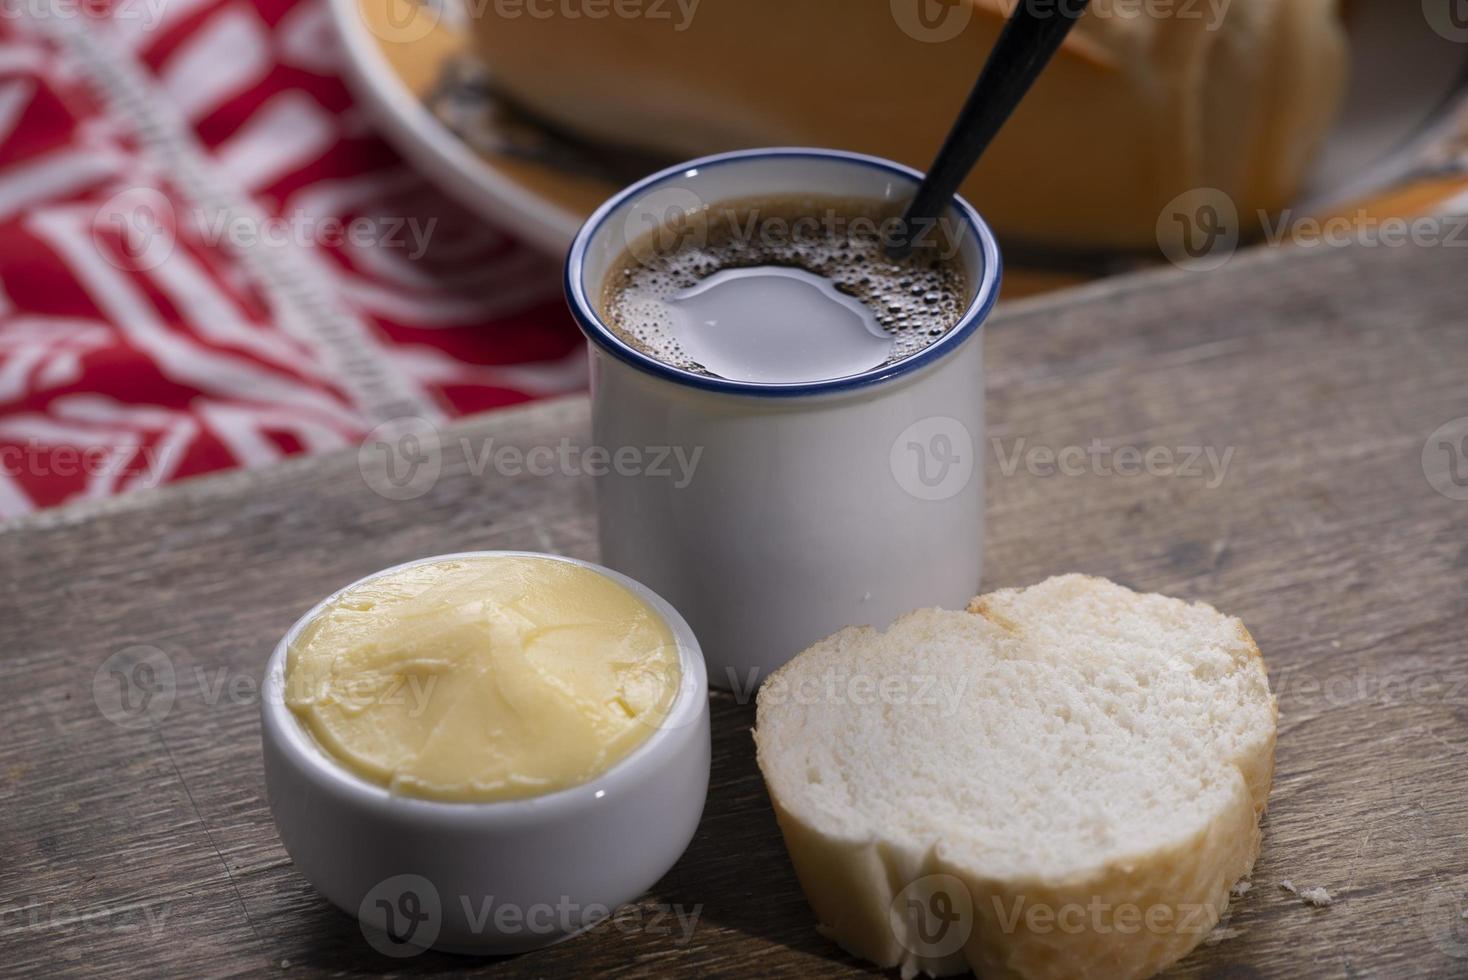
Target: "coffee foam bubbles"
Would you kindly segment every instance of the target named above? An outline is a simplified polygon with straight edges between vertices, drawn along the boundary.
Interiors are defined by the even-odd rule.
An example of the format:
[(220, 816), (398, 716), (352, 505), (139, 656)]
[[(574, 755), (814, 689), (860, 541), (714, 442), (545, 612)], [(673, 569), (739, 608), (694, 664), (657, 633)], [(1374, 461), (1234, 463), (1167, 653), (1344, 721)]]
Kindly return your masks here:
[[(625, 342), (673, 368), (710, 376), (727, 376), (689, 354), (689, 345), (708, 351), (714, 335), (701, 333), (693, 345), (680, 342), (680, 331), (716, 329), (713, 323), (692, 326), (680, 313), (680, 298), (724, 270), (769, 267), (803, 270), (829, 282), (839, 293), (858, 301), (870, 315), (871, 329), (891, 339), (883, 358), (859, 370), (895, 363), (926, 349), (957, 325), (968, 303), (968, 282), (951, 240), (935, 234), (934, 247), (917, 250), (911, 258), (897, 262), (886, 257), (884, 245), (897, 226), (893, 204), (833, 197), (788, 197), (730, 202), (710, 207), (687, 225), (680, 237), (655, 231), (635, 244), (613, 266), (605, 282), (600, 305), (603, 318)], [(737, 309), (717, 325), (719, 350), (741, 341)], [(788, 348), (793, 351), (811, 338), (797, 335), (812, 318), (804, 314), (791, 318)], [(780, 334), (755, 330), (751, 319), (745, 343), (772, 344)], [(817, 381), (846, 374), (824, 374), (813, 364), (815, 376), (779, 379)], [(851, 366), (850, 356), (832, 362)]]

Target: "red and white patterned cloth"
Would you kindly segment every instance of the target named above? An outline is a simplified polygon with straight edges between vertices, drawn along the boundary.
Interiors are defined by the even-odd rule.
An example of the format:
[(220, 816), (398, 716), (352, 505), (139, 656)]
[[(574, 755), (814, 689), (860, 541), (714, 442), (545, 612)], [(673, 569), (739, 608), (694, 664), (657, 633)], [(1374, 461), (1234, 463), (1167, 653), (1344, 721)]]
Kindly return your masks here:
[(440, 420), (584, 386), (584, 345), (561, 305), (557, 264), (479, 222), (428, 184), (379, 139), (339, 78), (341, 57), (324, 0), (23, 0), (0, 17), (0, 518), (236, 466), (263, 466), (290, 454), (355, 445), (375, 425), (403, 415)]

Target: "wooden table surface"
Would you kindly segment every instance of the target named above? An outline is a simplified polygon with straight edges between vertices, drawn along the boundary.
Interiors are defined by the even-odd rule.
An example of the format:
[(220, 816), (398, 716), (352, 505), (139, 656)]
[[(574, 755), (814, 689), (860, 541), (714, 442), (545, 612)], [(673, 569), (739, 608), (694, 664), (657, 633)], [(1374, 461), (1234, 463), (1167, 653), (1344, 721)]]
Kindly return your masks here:
[[(1150, 274), (1007, 310), (986, 329), (990, 417), (987, 588), (1020, 585), (1071, 569), (1110, 577), (1135, 587), (1209, 601), (1246, 621), (1264, 651), (1280, 704), (1278, 767), (1253, 889), (1234, 902), (1223, 930), (1171, 972), (1183, 977), (1468, 977), (1468, 498), (1468, 462), (1441, 444), (1468, 434), (1468, 251), (1406, 247), (1248, 253), (1211, 275)], [(389, 501), (371, 490), (350, 452), (37, 515), (0, 532), (0, 973), (105, 976), (422, 973), (827, 976), (862, 969), (819, 936), (793, 877), (752, 755), (752, 706), (713, 696), (714, 774), (703, 825), (683, 859), (643, 900), (591, 934), (518, 959), (478, 960), (430, 953), (402, 961), (384, 958), (296, 872), (277, 838), (264, 797), (256, 693), (264, 659), (285, 628), (319, 597), (368, 572), (414, 557), (462, 549), (517, 548), (596, 557), (590, 489), (581, 479), (475, 473), (456, 441), (530, 447), (588, 440), (587, 405), (580, 397), (475, 419), (448, 429), (444, 471), (429, 494), (407, 502)], [(130, 715), (106, 669), (141, 649), (174, 674)], [(1051, 472), (1046, 452), (1104, 445), (1072, 476)], [(1333, 907), (1313, 909), (1279, 886), (1284, 879), (1336, 893)], [(1152, 474), (1121, 475), (1139, 453), (1160, 447)]]

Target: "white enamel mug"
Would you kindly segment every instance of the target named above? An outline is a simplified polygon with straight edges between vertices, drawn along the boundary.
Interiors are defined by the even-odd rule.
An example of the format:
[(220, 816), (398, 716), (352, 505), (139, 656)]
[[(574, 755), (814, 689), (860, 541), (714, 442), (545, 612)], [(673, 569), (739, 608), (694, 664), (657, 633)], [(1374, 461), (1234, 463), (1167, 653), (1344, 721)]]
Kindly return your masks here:
[(678, 459), (682, 478), (635, 467), (608, 466), (596, 476), (602, 562), (654, 588), (683, 614), (700, 640), (711, 685), (748, 695), (765, 676), (810, 644), (848, 625), (884, 625), (910, 609), (932, 606), (960, 607), (978, 592), (982, 567), (984, 407), (981, 326), (996, 301), (1001, 275), (1000, 253), (992, 233), (970, 204), (957, 199), (943, 221), (967, 273), (970, 300), (959, 324), (937, 342), (904, 360), (849, 377), (794, 385), (724, 380), (671, 367), (625, 342), (602, 321), (597, 304), (609, 269), (649, 229), (706, 206), (743, 199), (804, 193), (902, 202), (911, 196), (921, 174), (880, 158), (838, 151), (793, 148), (735, 152), (696, 160), (653, 175), (616, 195), (587, 220), (571, 247), (566, 270), (567, 301), (591, 345), (593, 442), (616, 459)]

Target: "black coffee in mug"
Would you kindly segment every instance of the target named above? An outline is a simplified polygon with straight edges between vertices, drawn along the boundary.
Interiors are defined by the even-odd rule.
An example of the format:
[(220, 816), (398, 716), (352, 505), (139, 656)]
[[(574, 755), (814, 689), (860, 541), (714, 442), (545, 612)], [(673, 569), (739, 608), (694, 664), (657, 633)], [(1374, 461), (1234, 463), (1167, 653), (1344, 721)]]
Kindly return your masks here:
[(913, 229), (920, 246), (901, 261), (887, 257), (886, 247), (903, 229), (899, 206), (889, 202), (831, 197), (787, 196), (726, 202), (684, 216), (675, 226), (657, 227), (637, 238), (609, 271), (599, 303), (603, 320), (630, 346), (674, 368), (730, 380), (776, 384), (814, 382), (851, 376), (903, 360), (932, 345), (958, 324), (966, 308), (968, 287), (952, 228)]

